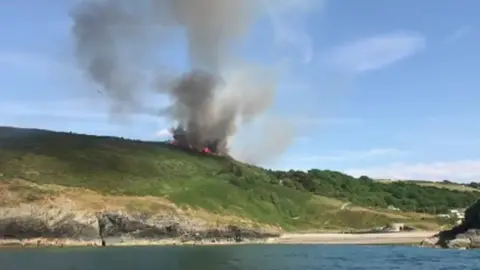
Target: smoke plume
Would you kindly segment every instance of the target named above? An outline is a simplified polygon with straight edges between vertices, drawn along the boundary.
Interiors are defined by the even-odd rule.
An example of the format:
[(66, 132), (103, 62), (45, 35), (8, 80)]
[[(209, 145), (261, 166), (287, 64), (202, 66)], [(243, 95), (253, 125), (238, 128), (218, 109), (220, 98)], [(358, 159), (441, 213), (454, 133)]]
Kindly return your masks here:
[[(72, 14), (74, 25), (72, 31), (75, 38), (76, 54), (79, 65), (92, 80), (99, 85), (112, 102), (112, 112), (129, 111), (141, 112), (168, 118), (177, 125), (174, 130), (180, 133), (190, 147), (201, 149), (213, 143), (217, 152), (224, 153), (228, 151), (228, 142), (235, 133), (239, 125), (248, 123), (266, 112), (273, 100), (276, 81), (274, 71), (244, 63), (239, 55), (234, 53), (235, 46), (240, 45), (258, 14), (262, 13), (262, 1), (247, 0), (105, 0), (103, 1), (83, 1), (74, 10)], [(169, 95), (172, 104), (155, 112), (143, 106), (139, 89), (145, 86), (146, 77), (143, 71), (154, 61), (160, 61), (155, 56), (157, 51), (162, 50), (164, 45), (174, 42), (176, 35), (171, 34), (180, 31), (184, 31), (188, 45), (189, 71), (167, 78), (159, 74), (153, 83), (155, 92)], [(169, 63), (158, 63), (168, 69)], [(281, 144), (287, 144), (286, 139)]]

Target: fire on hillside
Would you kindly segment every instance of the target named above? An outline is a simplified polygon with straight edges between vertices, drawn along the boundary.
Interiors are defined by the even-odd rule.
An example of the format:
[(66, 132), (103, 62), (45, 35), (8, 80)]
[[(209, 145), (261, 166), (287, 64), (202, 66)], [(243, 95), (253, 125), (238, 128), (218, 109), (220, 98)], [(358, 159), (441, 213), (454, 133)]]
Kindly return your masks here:
[(219, 155), (225, 155), (225, 153), (220, 150), (226, 148), (221, 146), (220, 140), (214, 141), (200, 142), (192, 143), (190, 137), (186, 131), (180, 127), (175, 128), (170, 128), (170, 132), (173, 138), (170, 142), (170, 144), (183, 148), (194, 150), (204, 153)]

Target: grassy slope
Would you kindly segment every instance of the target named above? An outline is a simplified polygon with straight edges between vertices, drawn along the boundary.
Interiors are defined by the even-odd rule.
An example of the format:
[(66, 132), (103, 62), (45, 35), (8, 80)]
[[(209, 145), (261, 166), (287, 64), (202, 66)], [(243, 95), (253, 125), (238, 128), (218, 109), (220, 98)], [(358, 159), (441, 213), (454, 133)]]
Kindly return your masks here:
[[(236, 162), (230, 159), (176, 150), (167, 144), (124, 140), (118, 138), (100, 137), (30, 130), (23, 130), (0, 127), (0, 180), (7, 184), (13, 179), (20, 179), (39, 184), (53, 184), (86, 189), (110, 196), (152, 196), (165, 198), (179, 206), (199, 208), (222, 215), (235, 215), (258, 222), (280, 226), (289, 230), (362, 228), (384, 224), (391, 221), (401, 221), (428, 228), (437, 221), (430, 216), (414, 213), (402, 213), (351, 206), (341, 209), (344, 202), (273, 184), (260, 180), (244, 185), (235, 185), (235, 177), (229, 170), (233, 166), (252, 179), (263, 179), (265, 172), (261, 169)], [(30, 195), (30, 199), (35, 201), (35, 196)], [(13, 186), (18, 190), (18, 184)]]

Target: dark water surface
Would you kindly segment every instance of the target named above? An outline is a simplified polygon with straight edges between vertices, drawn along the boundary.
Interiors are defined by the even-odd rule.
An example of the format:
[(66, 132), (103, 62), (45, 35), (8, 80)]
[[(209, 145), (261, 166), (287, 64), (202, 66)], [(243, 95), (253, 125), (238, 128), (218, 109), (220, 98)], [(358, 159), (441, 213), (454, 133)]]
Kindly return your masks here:
[(7, 270), (138, 270), (152, 269), (161, 270), (188, 270), (192, 269), (207, 270), (219, 270), (227, 269), (250, 270), (259, 269), (266, 270), (349, 269), (389, 269), (412, 270), (422, 269), (435, 270), (476, 270), (480, 269), (480, 251), (468, 251), (446, 250), (396, 246), (364, 246), (288, 245), (241, 245), (237, 246), (209, 246), (205, 247), (195, 246), (173, 247), (118, 247), (96, 248), (79, 248), (11, 249), (0, 249), (0, 270)]

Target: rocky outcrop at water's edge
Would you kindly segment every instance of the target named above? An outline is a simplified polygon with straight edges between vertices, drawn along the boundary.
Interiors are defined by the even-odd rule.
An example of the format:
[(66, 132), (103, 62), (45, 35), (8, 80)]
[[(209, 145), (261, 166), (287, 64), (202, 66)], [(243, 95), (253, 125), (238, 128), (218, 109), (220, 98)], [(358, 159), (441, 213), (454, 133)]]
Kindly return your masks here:
[(52, 207), (45, 208), (29, 205), (22, 207), (0, 208), (0, 245), (16, 244), (25, 245), (102, 245), (102, 241), (107, 245), (136, 245), (198, 243), (206, 244), (213, 243), (230, 243), (260, 241), (266, 241), (279, 236), (280, 232), (273, 230), (245, 228), (233, 225), (223, 225), (213, 226), (202, 221), (177, 215), (161, 214), (155, 215), (118, 211), (91, 212), (87, 211), (65, 211), (65, 209)]
[(465, 211), (465, 218), (463, 222), (459, 225), (449, 230), (442, 231), (435, 235), (422, 241), (421, 246), (427, 247), (450, 248), (465, 249), (480, 248), (480, 200), (478, 200)]

